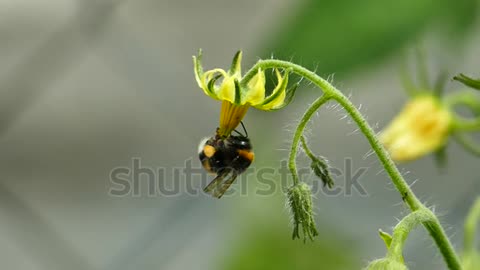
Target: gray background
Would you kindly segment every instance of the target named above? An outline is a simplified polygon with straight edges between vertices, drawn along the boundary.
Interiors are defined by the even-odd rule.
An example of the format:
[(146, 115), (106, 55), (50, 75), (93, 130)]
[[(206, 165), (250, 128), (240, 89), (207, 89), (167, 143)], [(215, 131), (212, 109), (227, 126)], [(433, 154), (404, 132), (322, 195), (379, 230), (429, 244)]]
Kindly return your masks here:
[[(212, 134), (218, 121), (219, 104), (205, 96), (194, 81), (190, 56), (203, 47), (205, 67), (227, 67), (234, 52), (239, 48), (244, 49), (244, 69), (257, 60), (256, 47), (266, 32), (275, 27), (276, 18), (293, 15), (300, 4), (290, 1), (127, 1), (117, 4), (113, 1), (0, 0), (0, 197), (0, 261), (3, 269), (219, 269), (218, 258), (227, 255), (236, 238), (242, 238), (242, 230), (252, 219), (261, 226), (275, 216), (281, 226), (290, 228), (289, 215), (282, 196), (254, 196), (255, 178), (250, 176), (248, 195), (229, 196), (219, 201), (204, 195), (150, 196), (144, 192), (139, 196), (112, 197), (107, 194), (110, 188), (109, 173), (114, 167), (131, 166), (132, 157), (140, 157), (144, 166), (169, 169), (184, 166), (184, 161), (192, 158), (196, 166), (197, 143), (201, 138)], [(372, 258), (384, 256), (385, 248), (376, 234), (378, 227), (388, 231), (407, 211), (374, 155), (368, 155), (369, 147), (365, 139), (347, 119), (341, 120), (343, 112), (331, 107), (324, 107), (309, 126), (309, 138), (314, 150), (329, 158), (332, 165), (341, 169), (346, 158), (352, 158), (354, 168), (369, 167), (360, 181), (369, 194), (365, 197), (356, 193), (334, 197), (316, 194), (315, 203), (319, 229), (334, 228), (344, 242), (356, 249), (354, 257), (359, 268)], [(478, 160), (451, 143), (448, 170), (438, 171), (431, 156), (400, 167), (410, 183), (418, 179), (413, 187), (419, 198), (435, 208), (457, 248), (461, 247), (462, 221), (474, 197), (479, 194)], [(398, 63), (402, 55), (396, 54), (334, 83), (358, 105), (378, 131), (395, 115), (406, 99), (398, 78)], [(306, 84), (299, 90), (297, 99), (286, 110), (270, 113), (251, 110), (245, 120), (257, 154), (256, 166), (274, 166), (287, 157), (292, 131), (305, 108), (320, 92)], [(443, 263), (427, 234), (419, 228), (409, 238), (405, 255), (412, 269), (444, 269)], [(478, 60), (480, 36), (479, 27), (475, 31), (452, 66), (462, 70), (479, 70)], [(436, 48), (435, 37), (426, 36), (428, 46)], [(166, 183), (173, 177), (167, 174)]]

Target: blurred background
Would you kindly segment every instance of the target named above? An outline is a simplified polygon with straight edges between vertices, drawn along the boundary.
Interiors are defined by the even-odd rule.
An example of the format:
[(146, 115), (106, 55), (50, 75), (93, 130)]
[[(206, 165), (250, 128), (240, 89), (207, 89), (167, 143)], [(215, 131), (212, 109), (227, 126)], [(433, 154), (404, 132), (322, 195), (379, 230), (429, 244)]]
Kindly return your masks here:
[[(313, 150), (329, 159), (332, 166), (340, 170), (335, 183), (343, 191), (334, 196), (321, 191), (316, 192), (314, 200), (319, 237), (313, 242), (291, 241), (291, 217), (285, 203), (280, 176), (273, 174), (276, 189), (267, 196), (256, 193), (261, 186), (253, 173), (239, 179), (231, 194), (218, 201), (200, 192), (206, 180), (197, 174), (193, 177), (177, 172), (189, 164), (198, 169), (197, 146), (201, 138), (212, 135), (217, 126), (220, 104), (204, 95), (194, 80), (191, 56), (203, 48), (205, 68), (228, 67), (235, 50), (244, 49), (244, 70), (261, 58), (277, 57), (301, 64), (330, 79), (359, 106), (377, 132), (400, 110), (407, 97), (402, 88), (399, 69), (403, 63), (415, 63), (412, 49), (420, 44), (425, 53), (432, 81), (444, 69), (451, 75), (462, 71), (479, 77), (480, 29), (478, 0), (335, 1), (331, 0), (200, 1), (108, 0), (0, 0), (0, 259), (3, 269), (88, 269), (109, 270), (134, 269), (360, 269), (373, 259), (383, 257), (386, 248), (376, 232), (380, 228), (388, 232), (408, 211), (364, 139), (340, 109), (331, 104), (322, 109), (309, 126), (309, 140)], [(448, 147), (448, 164), (439, 170), (432, 156), (399, 166), (420, 199), (435, 208), (457, 249), (461, 249), (463, 220), (473, 200), (480, 192), (480, 178), (477, 172), (478, 160), (452, 142)], [(280, 161), (286, 159), (293, 129), (305, 109), (321, 91), (303, 82), (293, 103), (279, 112), (249, 111), (244, 121), (257, 154), (251, 170), (280, 167)], [(114, 197), (110, 190), (120, 188), (110, 180), (110, 172), (117, 167), (131, 168), (135, 157), (142, 166), (162, 171), (154, 183), (164, 187), (181, 187), (172, 195), (154, 191), (148, 180), (139, 181), (139, 192)], [(418, 228), (408, 238), (405, 258), (410, 269), (445, 269), (441, 256), (423, 228)], [(362, 169), (366, 172), (357, 180), (367, 193), (348, 189), (347, 172)], [(460, 88), (460, 84), (447, 80), (447, 92)], [(318, 180), (307, 174), (303, 179), (310, 184), (318, 186)], [(308, 165), (307, 160), (299, 156), (300, 164)], [(197, 193), (186, 192), (190, 184)], [(415, 74), (414, 65), (408, 71)]]

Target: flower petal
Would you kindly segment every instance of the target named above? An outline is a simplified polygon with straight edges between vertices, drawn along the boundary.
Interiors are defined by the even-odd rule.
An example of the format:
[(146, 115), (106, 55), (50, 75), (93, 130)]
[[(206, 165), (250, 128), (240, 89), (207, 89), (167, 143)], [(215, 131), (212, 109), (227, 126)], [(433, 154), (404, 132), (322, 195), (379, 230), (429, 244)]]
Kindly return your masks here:
[(216, 134), (223, 138), (230, 136), (231, 132), (238, 126), (245, 115), (247, 111), (250, 106), (246, 105), (236, 105), (228, 101), (224, 100), (222, 103), (220, 115), (220, 120), (219, 127)]
[(380, 140), (395, 161), (407, 161), (416, 159), (428, 154), (436, 151), (445, 145), (450, 133), (452, 118), (450, 111), (438, 102), (438, 98), (431, 96), (418, 96), (409, 102), (400, 113), (384, 131), (380, 134)]
[(234, 103), (235, 101), (235, 92), (236, 94), (235, 88), (235, 84), (234, 77), (228, 76), (224, 77), (223, 81), (218, 90), (216, 94), (217, 98), (221, 100), (230, 101), (228, 102)]
[(259, 69), (256, 75), (248, 82), (247, 86), (247, 90), (245, 98), (245, 102), (253, 106), (255, 106), (263, 102), (265, 98), (265, 76), (264, 72), (260, 69)]
[(217, 88), (215, 84), (217, 80), (221, 77), (224, 77), (224, 81), (227, 76), (228, 76), (226, 72), (222, 69), (217, 68), (208, 71), (204, 73), (200, 80), (201, 86), (201, 87), (207, 95), (215, 99), (220, 99), (218, 96), (219, 89)]

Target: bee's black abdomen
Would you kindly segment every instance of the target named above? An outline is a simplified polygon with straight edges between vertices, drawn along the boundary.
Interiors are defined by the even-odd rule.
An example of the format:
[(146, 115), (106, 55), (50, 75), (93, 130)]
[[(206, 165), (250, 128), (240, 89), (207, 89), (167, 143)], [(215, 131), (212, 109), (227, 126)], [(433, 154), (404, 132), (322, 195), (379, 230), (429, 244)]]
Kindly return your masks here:
[(231, 169), (237, 174), (244, 172), (249, 167), (253, 160), (254, 156), (250, 142), (248, 138), (241, 136), (230, 136), (224, 139), (222, 139), (216, 136), (208, 139), (199, 154), (199, 158), (203, 166), (207, 171), (217, 173), (225, 169)]

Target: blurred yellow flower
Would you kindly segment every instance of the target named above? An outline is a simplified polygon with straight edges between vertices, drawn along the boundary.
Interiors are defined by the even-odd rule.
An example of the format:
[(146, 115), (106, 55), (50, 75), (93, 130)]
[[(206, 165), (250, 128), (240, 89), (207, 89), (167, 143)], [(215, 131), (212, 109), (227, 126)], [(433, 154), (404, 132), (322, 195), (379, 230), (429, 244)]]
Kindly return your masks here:
[[(231, 68), (227, 71), (217, 68), (204, 72), (201, 63), (201, 52), (198, 57), (193, 56), (195, 78), (200, 88), (202, 88), (206, 95), (222, 102), (220, 117), (220, 125), (217, 134), (222, 137), (228, 137), (233, 130), (237, 127), (245, 115), (249, 107), (253, 107), (258, 109), (267, 111), (279, 109), (283, 107), (290, 101), (287, 97), (288, 73), (287, 71), (283, 77), (276, 68), (277, 85), (270, 95), (265, 96), (265, 75), (263, 70), (259, 69), (249, 82), (244, 85), (239, 84), (242, 78), (241, 71), (241, 64), (242, 52), (238, 51), (232, 62)], [(218, 81), (222, 78), (221, 82)]]
[(380, 140), (389, 152), (393, 160), (401, 162), (413, 160), (435, 151), (442, 147), (448, 139), (451, 130), (452, 118), (451, 112), (447, 108), (443, 106), (438, 98), (432, 95), (419, 95), (408, 102), (400, 113), (380, 135)]

